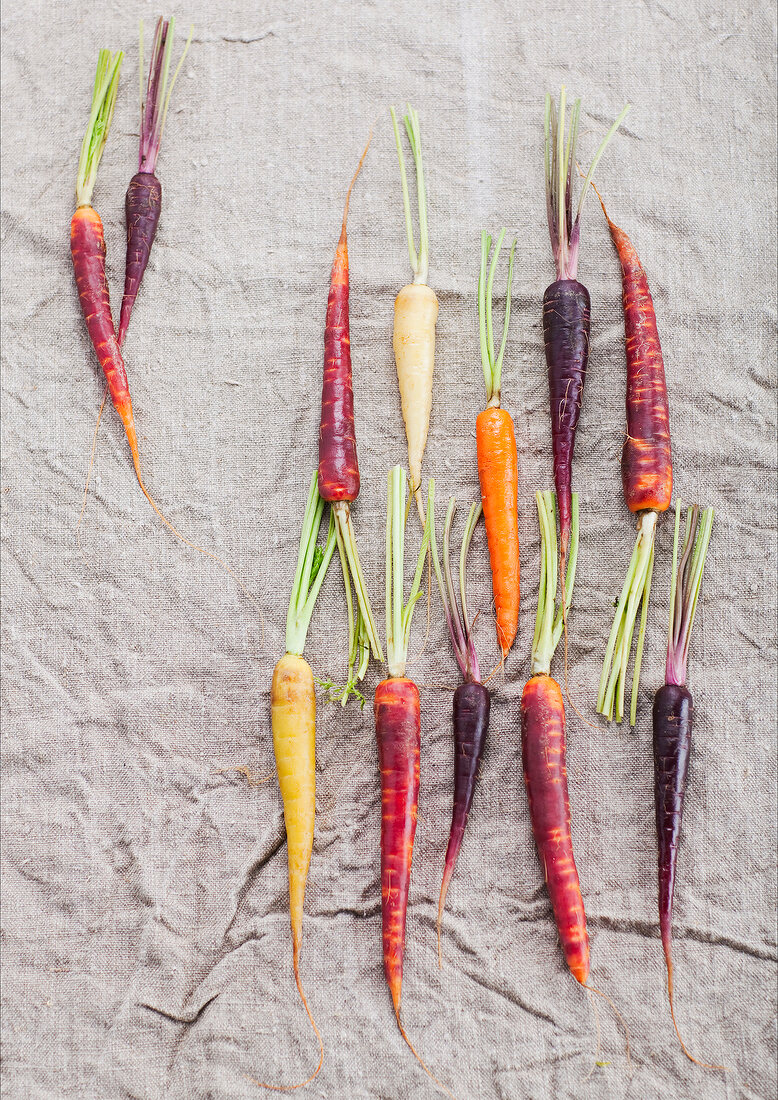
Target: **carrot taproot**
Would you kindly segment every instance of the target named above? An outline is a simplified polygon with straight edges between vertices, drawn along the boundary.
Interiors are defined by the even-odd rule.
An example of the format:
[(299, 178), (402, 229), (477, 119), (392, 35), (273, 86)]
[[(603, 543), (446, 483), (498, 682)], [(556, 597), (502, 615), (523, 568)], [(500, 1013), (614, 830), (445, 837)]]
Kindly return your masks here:
[(482, 511), (481, 503), (471, 506), (462, 539), (459, 577), (460, 595), (457, 601), (450, 562), (450, 537), (455, 509), (455, 499), (450, 500), (445, 519), (443, 541), (443, 570), (440, 565), (435, 528), (434, 479), (430, 479), (428, 485), (428, 500), (427, 511), (430, 528), (430, 549), (453, 650), (464, 680), (455, 690), (453, 700), (454, 766), (454, 786), (452, 815), (438, 905), (437, 930), (439, 965), (442, 965), (441, 938), (441, 922), (447, 894), (461, 847), (472, 804), (489, 726), (491, 697), (488, 688), (482, 683), (478, 659), (473, 640), (466, 594), (466, 572), (467, 558), (473, 533)]
[[(359, 494), (360, 478), (356, 442), (350, 342), (349, 299), (350, 292), (347, 223), (351, 192), (364, 163), (371, 140), (371, 134), (349, 185), (345, 201), (340, 234), (332, 267), (326, 314), (319, 447), (318, 487), (322, 498), (332, 505), (348, 609), (349, 645), (349, 679), (342, 696), (344, 704), (353, 686), (354, 672), (353, 656), (361, 633), (365, 634), (376, 660), (384, 660), (356, 543), (350, 507)], [(356, 597), (358, 612), (354, 617), (351, 595), (352, 583)], [(360, 662), (357, 674), (363, 673), (367, 662)]]
[(373, 702), (381, 787), (381, 876), (382, 940), (384, 968), (400, 1033), (426, 1073), (447, 1095), (452, 1094), (430, 1071), (410, 1041), (400, 1018), (408, 898), (413, 851), (417, 820), (420, 782), (420, 700), (418, 686), (406, 676), (407, 654), (413, 610), (419, 598), (422, 575), (430, 540), (430, 510), (428, 506), (421, 547), (407, 605), (404, 601), (404, 563), (406, 508), (406, 474), (399, 465), (389, 470), (386, 539), (386, 632), (388, 677), (377, 685)]
[(636, 545), (617, 606), (602, 668), (597, 703), (598, 712), (619, 722), (623, 719), (628, 666), (638, 611), (642, 608), (633, 673), (629, 724), (635, 725), (640, 672), (653, 567), (655, 536), (659, 515), (670, 506), (673, 486), (667, 389), (654, 305), (644, 270), (629, 237), (611, 221), (598, 193), (622, 270), (622, 288), (627, 376), (626, 397), (627, 427), (621, 462), (622, 479), (625, 501), (630, 511), (638, 516)]
[(653, 706), (653, 747), (655, 782), (655, 808), (658, 849), (658, 899), (660, 934), (666, 964), (668, 997), (672, 1023), (684, 1054), (693, 1062), (706, 1068), (725, 1070), (725, 1066), (701, 1062), (690, 1053), (681, 1036), (675, 1013), (672, 946), (672, 917), (683, 809), (691, 750), (693, 707), (692, 695), (686, 685), (689, 644), (713, 522), (713, 509), (702, 510), (695, 505), (687, 511), (685, 535), (679, 563), (679, 538), (682, 503), (679, 499), (676, 504), (667, 653), (664, 685), (656, 691)]
[(413, 491), (422, 525), (425, 521), (421, 487), (421, 468), (429, 429), (432, 401), (436, 326), (439, 304), (434, 291), (428, 284), (429, 248), (427, 201), (418, 113), (409, 104), (403, 120), (415, 164), (419, 219), (419, 250), (415, 247), (407, 177), (400, 133), (394, 108), (391, 113), (400, 169), (409, 259), (414, 275), (413, 282), (403, 287), (395, 298), (394, 313), (393, 347), (408, 447), (409, 469)]
[(483, 230), (481, 236), (481, 263), (478, 286), (478, 312), (482, 365), (486, 386), (487, 406), (476, 418), (477, 463), (486, 532), (490, 558), (498, 641), (504, 659), (515, 640), (518, 626), (520, 591), (520, 566), (517, 504), (518, 478), (517, 451), (513, 419), (508, 411), (501, 407), (501, 374), (509, 324), (515, 241), (510, 250), (504, 323), (501, 346), (496, 356), (492, 320), (492, 296), (496, 265), (505, 233), (504, 228), (499, 235), (487, 276), (491, 237)]
[(191, 30), (178, 64), (168, 87), (175, 23), (174, 18), (159, 17), (156, 27), (145, 94), (143, 86), (144, 65), (143, 50), (143, 21), (140, 26), (139, 70), (140, 88), (140, 142), (138, 172), (132, 177), (125, 196), (125, 207), (127, 240), (124, 289), (120, 313), (118, 340), (120, 348), (125, 339), (132, 312), (148, 262), (160, 219), (162, 202), (162, 185), (155, 172), (172, 91), (191, 43), (193, 31)]
[(550, 95), (546, 96), (545, 121), (545, 170), (547, 217), (557, 278), (545, 291), (543, 303), (544, 340), (551, 408), (551, 425), (554, 475), (559, 515), (561, 559), (563, 563), (567, 554), (571, 523), (572, 460), (588, 364), (591, 306), (588, 290), (577, 280), (581, 213), (593, 173), (606, 147), (626, 116), (630, 106), (624, 108), (604, 138), (591, 163), (573, 220), (572, 186), (581, 104), (580, 98), (573, 103), (568, 138), (565, 144), (566, 116), (566, 90), (562, 86), (558, 111)]
[(336, 546), (334, 520), (331, 514), (327, 540), (322, 548), (317, 541), (325, 504), (317, 489), (317, 472), (313, 474), (302, 526), (296, 569), (286, 623), (286, 652), (275, 665), (271, 685), (271, 724), (276, 768), (282, 800), (288, 852), (288, 870), (294, 977), (300, 997), (319, 1044), (319, 1061), (313, 1073), (297, 1086), (273, 1086), (257, 1081), (253, 1083), (269, 1088), (296, 1088), (311, 1082), (320, 1071), (324, 1056), (323, 1042), (305, 995), (300, 970), (304, 897), (313, 844), (315, 813), (315, 777), (316, 703), (313, 673), (303, 654), (309, 624), (318, 595)]

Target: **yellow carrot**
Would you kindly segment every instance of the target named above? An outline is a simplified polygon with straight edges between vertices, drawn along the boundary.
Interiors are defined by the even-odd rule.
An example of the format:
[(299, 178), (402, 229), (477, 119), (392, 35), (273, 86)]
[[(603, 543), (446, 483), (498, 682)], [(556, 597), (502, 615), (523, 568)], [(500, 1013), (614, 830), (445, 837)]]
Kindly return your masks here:
[(323, 548), (316, 542), (325, 504), (318, 491), (316, 470), (312, 479), (303, 523), (295, 577), (287, 617), (285, 654), (275, 666), (271, 688), (271, 723), (276, 766), (283, 805), (287, 837), (290, 910), (293, 950), (293, 967), (297, 988), (319, 1044), (319, 1062), (314, 1072), (306, 1081), (294, 1086), (255, 1084), (284, 1090), (301, 1087), (317, 1076), (323, 1063), (323, 1043), (303, 990), (299, 967), (305, 889), (313, 844), (315, 809), (315, 729), (316, 701), (312, 670), (302, 655), (312, 611), (336, 546), (334, 519), (331, 513), (327, 540)]
[(407, 114), (403, 119), (415, 163), (419, 214), (419, 251), (415, 247), (407, 177), (400, 133), (394, 108), (391, 112), (400, 167), (409, 258), (414, 274), (414, 282), (402, 288), (395, 301), (393, 346), (408, 446), (410, 479), (422, 523), (425, 519), (421, 488), (421, 466), (427, 439), (431, 411), (435, 345), (435, 329), (438, 312), (438, 300), (432, 288), (427, 285), (428, 267), (428, 234), (426, 196), (418, 115), (409, 105)]

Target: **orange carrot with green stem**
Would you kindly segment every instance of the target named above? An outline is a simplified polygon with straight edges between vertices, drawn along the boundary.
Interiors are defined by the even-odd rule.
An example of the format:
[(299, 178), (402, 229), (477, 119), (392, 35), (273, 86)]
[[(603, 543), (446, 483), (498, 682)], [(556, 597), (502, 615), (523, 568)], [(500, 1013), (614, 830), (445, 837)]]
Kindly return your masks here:
[(510, 250), (504, 323), (501, 346), (496, 356), (492, 318), (492, 294), (496, 266), (505, 233), (501, 230), (487, 274), (491, 237), (483, 230), (481, 237), (481, 264), (478, 287), (478, 312), (482, 365), (486, 386), (487, 406), (476, 418), (476, 434), (479, 480), (491, 565), (498, 640), (503, 658), (507, 655), (517, 633), (520, 595), (520, 572), (517, 503), (518, 481), (517, 452), (513, 420), (509, 412), (501, 407), (501, 373), (509, 325), (515, 241)]

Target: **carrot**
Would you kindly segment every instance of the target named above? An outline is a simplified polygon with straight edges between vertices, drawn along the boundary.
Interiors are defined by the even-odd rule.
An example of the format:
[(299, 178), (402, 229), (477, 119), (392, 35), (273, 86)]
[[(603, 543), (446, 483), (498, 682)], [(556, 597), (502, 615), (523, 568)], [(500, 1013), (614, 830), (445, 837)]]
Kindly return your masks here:
[(395, 299), (393, 345), (403, 416), (408, 444), (409, 468), (412, 487), (420, 517), (424, 524), (424, 510), (421, 492), (421, 467), (428, 434), (431, 409), (435, 348), (435, 329), (439, 307), (435, 292), (427, 285), (429, 248), (426, 193), (418, 113), (408, 105), (408, 112), (403, 119), (415, 165), (419, 216), (419, 251), (415, 248), (407, 177), (400, 133), (394, 108), (391, 113), (400, 168), (409, 258), (414, 275), (413, 282), (402, 288)]
[(402, 1024), (400, 1016), (407, 909), (413, 848), (417, 821), (420, 779), (420, 700), (417, 685), (405, 676), (410, 628), (414, 608), (421, 594), (420, 585), (430, 539), (430, 511), (428, 507), (421, 548), (407, 606), (403, 598), (404, 553), (406, 508), (406, 477), (400, 465), (389, 470), (386, 542), (386, 617), (388, 678), (377, 685), (374, 700), (374, 714), (381, 784), (381, 863), (382, 931), (384, 968), (400, 1033), (425, 1071), (441, 1089), (451, 1095), (430, 1071), (411, 1043)]
[(531, 658), (531, 677), (525, 686), (521, 702), (522, 756), (532, 826), (565, 958), (576, 980), (585, 985), (589, 974), (589, 944), (584, 910), (572, 847), (565, 753), (565, 710), (559, 685), (550, 675), (551, 661), (561, 636), (572, 596), (578, 552), (578, 498), (574, 492), (571, 497), (571, 544), (564, 594), (565, 606), (555, 611), (557, 579), (556, 523), (553, 492), (537, 492), (536, 497), (541, 535), (541, 569), (538, 606)]
[(588, 363), (590, 328), (590, 299), (588, 291), (577, 279), (581, 213), (593, 173), (608, 144), (628, 112), (629, 106), (624, 108), (606, 135), (591, 163), (573, 221), (572, 204), (572, 170), (575, 162), (581, 100), (576, 100), (572, 108), (568, 138), (565, 146), (566, 110), (566, 91), (562, 87), (558, 114), (550, 95), (546, 96), (545, 123), (545, 169), (548, 224), (557, 278), (545, 291), (543, 306), (544, 339), (551, 406), (551, 421), (554, 474), (559, 514), (561, 563), (567, 555), (571, 524), (572, 459)]
[(501, 347), (496, 357), (492, 321), (492, 292), (496, 265), (505, 233), (504, 228), (498, 238), (487, 277), (487, 263), (492, 238), (484, 231), (481, 235), (481, 264), (478, 288), (479, 325), (482, 365), (486, 386), (487, 406), (476, 418), (477, 460), (482, 502), (490, 557), (498, 639), (503, 659), (507, 654), (517, 634), (520, 593), (520, 575), (517, 503), (518, 481), (517, 452), (513, 420), (509, 412), (501, 407), (501, 373), (509, 323), (515, 240), (510, 251), (505, 313)]
[(449, 886), (460, 850), (472, 803), (489, 725), (490, 707), (490, 693), (481, 680), (478, 658), (473, 641), (467, 605), (465, 576), (468, 551), (474, 530), (482, 511), (481, 504), (472, 504), (464, 532), (460, 555), (460, 601), (456, 597), (450, 562), (450, 535), (455, 509), (455, 499), (450, 500), (445, 521), (443, 541), (445, 584), (438, 554), (435, 530), (434, 495), (435, 481), (430, 478), (428, 490), (428, 515), (430, 527), (430, 546), (441, 598), (455, 656), (465, 681), (455, 689), (453, 701), (454, 763), (454, 791), (451, 823), (439, 898), (437, 926), (439, 966), (442, 962), (440, 938), (442, 916)]
[(140, 24), (139, 72), (140, 84), (140, 146), (138, 171), (131, 180), (126, 193), (125, 204), (127, 235), (124, 292), (121, 306), (118, 339), (120, 347), (124, 342), (132, 311), (148, 262), (161, 214), (162, 186), (155, 172), (172, 91), (192, 40), (192, 29), (168, 89), (167, 84), (171, 60), (175, 20), (160, 17), (156, 27), (145, 96), (143, 88), (143, 23)]
[(602, 670), (597, 701), (598, 712), (619, 722), (623, 719), (627, 671), (638, 609), (642, 607), (632, 685), (630, 724), (635, 725), (640, 672), (654, 559), (655, 534), (659, 515), (670, 506), (672, 495), (672, 466), (666, 381), (654, 307), (646, 276), (636, 252), (627, 235), (611, 222), (600, 200), (621, 263), (627, 373), (626, 403), (627, 427), (621, 462), (624, 497), (629, 510), (638, 516), (636, 544), (615, 613)]
[(672, 945), (672, 916), (678, 852), (691, 746), (693, 702), (686, 683), (689, 644), (713, 522), (713, 509), (707, 509), (700, 513), (696, 505), (687, 511), (684, 543), (679, 564), (678, 556), (680, 523), (682, 505), (678, 500), (676, 510), (665, 684), (656, 691), (653, 707), (653, 739), (656, 827), (658, 845), (659, 917), (661, 939), (667, 968), (668, 996), (672, 1022), (683, 1051), (691, 1061), (708, 1068), (725, 1070), (724, 1066), (698, 1062), (688, 1050), (681, 1036), (676, 1019), (674, 1005)]
[[(349, 507), (359, 495), (360, 479), (356, 444), (350, 344), (349, 309), (349, 267), (347, 237), (347, 222), (351, 191), (363, 165), (371, 139), (367, 143), (347, 191), (340, 234), (332, 267), (325, 325), (324, 356), (319, 444), (318, 486), (321, 497), (332, 505), (347, 602), (349, 635), (349, 677), (341, 698), (344, 704), (353, 688), (355, 653), (364, 648), (362, 640), (365, 635), (377, 660), (384, 660), (359, 556)], [(357, 599), (358, 613), (355, 621), (351, 596), (352, 582)], [(364, 674), (367, 662), (360, 660), (356, 677)]]
[(323, 1063), (323, 1043), (305, 996), (299, 968), (305, 890), (313, 843), (315, 810), (315, 720), (316, 706), (313, 673), (303, 654), (307, 632), (314, 606), (336, 546), (334, 522), (331, 514), (328, 537), (323, 549), (316, 543), (325, 505), (317, 490), (317, 475), (313, 474), (302, 527), (295, 575), (286, 626), (286, 652), (274, 668), (271, 689), (271, 721), (276, 767), (283, 804), (287, 838), (289, 886), (294, 976), (303, 1005), (319, 1042), (320, 1054), (317, 1068), (302, 1084), (307, 1084), (317, 1076)]

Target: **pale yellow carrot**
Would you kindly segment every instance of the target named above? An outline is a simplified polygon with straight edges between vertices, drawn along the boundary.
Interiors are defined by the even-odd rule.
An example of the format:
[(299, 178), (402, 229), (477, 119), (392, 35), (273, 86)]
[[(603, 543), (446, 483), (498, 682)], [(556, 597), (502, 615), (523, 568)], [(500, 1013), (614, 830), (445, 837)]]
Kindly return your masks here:
[(438, 313), (438, 300), (433, 290), (427, 285), (428, 267), (428, 234), (426, 196), (418, 115), (410, 106), (403, 119), (415, 164), (419, 215), (419, 251), (415, 247), (407, 177), (401, 139), (395, 111), (391, 110), (401, 175), (407, 239), (410, 263), (414, 273), (414, 282), (402, 288), (395, 301), (393, 343), (403, 415), (408, 443), (409, 467), (412, 488), (422, 523), (425, 519), (421, 487), (421, 470), (431, 414), (435, 343), (435, 329)]

